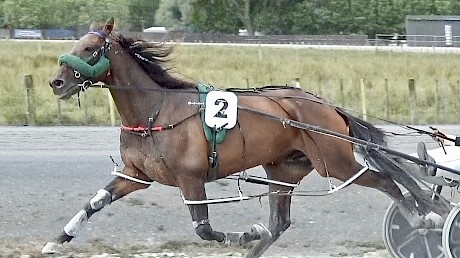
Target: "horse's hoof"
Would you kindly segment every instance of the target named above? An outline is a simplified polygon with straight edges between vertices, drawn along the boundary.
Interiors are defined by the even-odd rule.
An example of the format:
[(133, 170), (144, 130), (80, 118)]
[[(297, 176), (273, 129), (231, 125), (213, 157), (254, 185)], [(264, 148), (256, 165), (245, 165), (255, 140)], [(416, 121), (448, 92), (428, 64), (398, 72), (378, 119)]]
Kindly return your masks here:
[(61, 244), (60, 244), (53, 242), (49, 242), (43, 247), (42, 252), (42, 254), (62, 254), (64, 250), (64, 246)]
[(272, 233), (261, 223), (260, 222), (251, 226), (251, 231), (255, 231), (259, 234), (261, 238), (259, 239), (263, 241), (268, 239), (272, 237)]
[(430, 225), (434, 228), (442, 229), (444, 225), (445, 221), (440, 215), (434, 213), (430, 213), (425, 217), (425, 221), (426, 220), (432, 221), (429, 223), (433, 225)]

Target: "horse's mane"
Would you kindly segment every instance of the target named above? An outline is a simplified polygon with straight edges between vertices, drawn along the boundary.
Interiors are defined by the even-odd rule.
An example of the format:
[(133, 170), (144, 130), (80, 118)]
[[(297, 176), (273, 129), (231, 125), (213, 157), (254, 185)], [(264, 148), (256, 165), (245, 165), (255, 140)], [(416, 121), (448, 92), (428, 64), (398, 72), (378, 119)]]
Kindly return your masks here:
[(130, 54), (149, 76), (153, 80), (158, 83), (160, 87), (172, 89), (195, 88), (196, 84), (182, 80), (173, 76), (169, 72), (170, 68), (166, 68), (166, 63), (170, 60), (166, 58), (172, 53), (174, 48), (150, 42), (140, 39), (129, 37), (125, 37), (117, 32), (114, 40), (119, 43), (122, 48)]

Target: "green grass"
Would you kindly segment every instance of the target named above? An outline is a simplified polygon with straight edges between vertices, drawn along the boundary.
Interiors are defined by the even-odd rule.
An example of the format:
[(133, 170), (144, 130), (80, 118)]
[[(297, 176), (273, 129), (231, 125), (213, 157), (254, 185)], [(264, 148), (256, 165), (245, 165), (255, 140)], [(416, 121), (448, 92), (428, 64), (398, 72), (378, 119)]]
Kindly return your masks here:
[[(459, 102), (460, 98), (460, 61), (459, 56), (452, 54), (406, 53), (367, 51), (354, 51), (299, 49), (279, 49), (259, 47), (236, 47), (184, 46), (178, 45), (175, 50), (171, 64), (178, 76), (183, 76), (198, 82), (210, 83), (217, 87), (257, 87), (265, 85), (280, 85), (291, 84), (294, 78), (299, 78), (301, 85), (304, 89), (317, 94), (336, 104), (357, 112), (361, 111), (360, 79), (364, 80), (367, 111), (371, 120), (378, 123), (377, 117), (404, 123), (411, 123), (411, 109), (409, 103), (408, 78), (414, 78), (416, 83), (417, 109), (417, 123), (423, 124), (434, 123), (455, 123), (460, 120)], [(47, 82), (56, 70), (58, 57), (71, 49), (73, 43), (26, 42), (0, 41), (0, 115), (0, 125), (18, 125), (27, 123), (27, 105), (24, 84), (24, 74), (32, 74), (35, 87), (34, 100), (37, 125), (69, 124), (76, 125), (110, 125), (107, 90), (95, 89), (84, 94), (81, 100), (82, 108), (79, 108), (76, 99), (61, 103), (61, 111), (60, 118), (57, 110), (58, 102)], [(387, 81), (388, 91), (384, 89)]]

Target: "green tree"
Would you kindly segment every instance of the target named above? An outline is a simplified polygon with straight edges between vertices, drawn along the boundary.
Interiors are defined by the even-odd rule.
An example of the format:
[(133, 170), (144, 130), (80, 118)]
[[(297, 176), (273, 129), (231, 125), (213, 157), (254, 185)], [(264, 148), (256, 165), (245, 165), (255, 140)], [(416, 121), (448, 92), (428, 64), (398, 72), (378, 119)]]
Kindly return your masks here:
[(242, 22), (233, 13), (228, 11), (227, 1), (221, 0), (196, 0), (193, 5), (193, 11), (191, 17), (191, 23), (194, 29), (199, 32), (218, 32), (230, 34), (236, 34), (238, 31), (238, 29), (243, 27)]
[(160, 4), (160, 0), (132, 0), (128, 2), (128, 7), (129, 15), (127, 21), (129, 25), (129, 29), (136, 31), (141, 31), (144, 29), (155, 25), (155, 16)]
[(74, 28), (83, 26), (88, 27), (92, 21), (106, 21), (112, 17), (115, 17), (119, 25), (126, 26), (127, 22), (127, 13), (124, 9), (128, 0), (107, 0), (103, 1), (97, 0), (43, 0), (39, 1), (33, 0), (4, 0), (2, 6), (4, 20), (4, 24), (9, 27), (22, 28), (49, 29), (47, 28)]
[(187, 0), (162, 0), (160, 2), (158, 10), (155, 17), (155, 24), (167, 27), (167, 29), (174, 30), (189, 30), (191, 19), (192, 11), (193, 9), (191, 1)]

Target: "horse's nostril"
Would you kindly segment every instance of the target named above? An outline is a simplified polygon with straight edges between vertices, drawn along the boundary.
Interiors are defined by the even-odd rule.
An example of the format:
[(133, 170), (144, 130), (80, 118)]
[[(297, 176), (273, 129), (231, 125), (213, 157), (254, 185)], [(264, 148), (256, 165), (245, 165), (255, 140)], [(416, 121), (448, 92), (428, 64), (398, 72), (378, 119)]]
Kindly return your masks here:
[(63, 86), (64, 85), (64, 81), (60, 79), (55, 79), (51, 81), (50, 84), (51, 87), (59, 88)]

